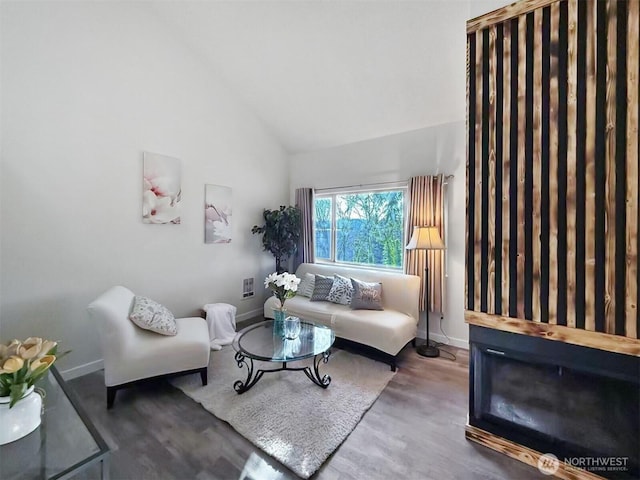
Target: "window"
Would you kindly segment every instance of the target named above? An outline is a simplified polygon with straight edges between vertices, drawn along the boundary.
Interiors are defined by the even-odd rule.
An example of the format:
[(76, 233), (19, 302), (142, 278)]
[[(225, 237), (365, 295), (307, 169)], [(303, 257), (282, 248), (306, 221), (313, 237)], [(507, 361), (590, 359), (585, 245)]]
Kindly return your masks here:
[(314, 227), (316, 260), (320, 261), (342, 263), (399, 269), (403, 267), (405, 241), (404, 234), (405, 205), (406, 187), (398, 187), (391, 189), (364, 191), (343, 191), (332, 193), (320, 193), (315, 196), (315, 210)]

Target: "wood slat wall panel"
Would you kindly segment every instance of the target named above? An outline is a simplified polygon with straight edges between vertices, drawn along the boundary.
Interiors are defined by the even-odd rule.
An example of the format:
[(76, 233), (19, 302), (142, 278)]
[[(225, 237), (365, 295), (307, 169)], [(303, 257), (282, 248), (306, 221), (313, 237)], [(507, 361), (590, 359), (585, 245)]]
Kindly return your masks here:
[(615, 227), (616, 223), (615, 213), (616, 205), (616, 112), (616, 66), (617, 38), (615, 34), (617, 30), (616, 14), (617, 0), (607, 0), (608, 23), (607, 28), (607, 61), (606, 84), (606, 159), (606, 175), (605, 192), (606, 202), (605, 206), (606, 218), (605, 284), (605, 293), (604, 297), (605, 309), (605, 332), (615, 334), (615, 297), (616, 277), (615, 273), (616, 235)]
[(567, 259), (566, 272), (567, 277), (566, 286), (566, 325), (570, 327), (576, 327), (575, 301), (576, 275), (576, 185), (577, 138), (576, 134), (577, 118), (577, 25), (578, 20), (577, 11), (577, 0), (568, 0), (568, 20), (567, 83), (567, 183), (566, 200), (566, 245)]
[(518, 142), (517, 163), (517, 176), (518, 180), (517, 191), (517, 211), (518, 225), (516, 274), (517, 278), (517, 318), (525, 318), (524, 299), (524, 270), (526, 252), (524, 235), (525, 227), (525, 201), (524, 197), (525, 185), (525, 144), (524, 140), (526, 129), (525, 121), (526, 99), (526, 15), (521, 15), (518, 20), (518, 126), (516, 138)]
[(489, 87), (489, 148), (488, 152), (489, 156), (488, 161), (489, 171), (487, 176), (489, 184), (488, 207), (487, 211), (488, 217), (488, 283), (487, 287), (488, 291), (487, 310), (490, 313), (495, 313), (495, 244), (496, 190), (496, 80), (497, 61), (496, 50), (496, 40), (497, 34), (495, 25), (489, 29), (489, 79), (488, 83)]
[[(510, 232), (510, 171), (511, 167), (510, 154), (511, 143), (510, 145), (511, 124), (510, 120), (511, 108), (511, 22), (505, 22), (503, 29), (503, 115), (501, 120), (503, 126), (502, 167), (503, 171), (502, 198), (502, 232)], [(508, 234), (503, 236), (502, 241), (502, 276), (501, 274), (502, 287), (501, 292), (502, 314), (508, 314), (510, 307), (509, 303), (510, 279), (510, 238)]]
[(477, 32), (476, 31), (517, 16), (522, 15), (555, 2), (556, 0), (521, 0), (510, 5), (467, 21), (467, 33)]
[(542, 9), (535, 9), (534, 14), (534, 40), (533, 53), (534, 57), (533, 72), (533, 185), (532, 238), (532, 263), (533, 267), (532, 276), (532, 320), (541, 321), (540, 287), (541, 265), (541, 245), (540, 241), (541, 229), (541, 188), (542, 180), (541, 176), (542, 158), (542, 125), (541, 121), (542, 107), (542, 19), (543, 13)]
[(558, 284), (558, 171), (558, 160), (559, 150), (558, 133), (559, 109), (558, 86), (558, 56), (560, 4), (556, 2), (551, 5), (550, 24), (550, 62), (549, 101), (550, 105), (549, 112), (549, 198), (549, 261), (548, 318), (548, 323), (557, 324), (557, 288), (552, 288)]
[[(469, 133), (472, 125), (470, 120), (471, 110), (470, 102), (471, 96), (471, 82), (475, 80), (475, 73), (472, 80), (472, 74), (470, 58), (471, 52), (471, 37), (467, 35), (466, 55), (466, 129)], [(470, 169), (470, 161), (472, 154), (472, 142), (467, 138), (466, 161), (466, 169), (467, 173), (465, 176), (467, 193), (465, 203), (466, 226), (471, 224), (470, 208), (473, 208), (470, 202), (470, 178), (473, 174)], [(473, 274), (468, 269), (465, 284), (465, 304), (467, 309), (472, 309), (473, 305), (469, 301), (469, 277), (473, 278)], [(468, 228), (465, 237), (465, 259), (467, 264), (469, 264), (469, 249), (474, 247), (470, 244), (469, 237), (470, 231)]]
[[(558, 0), (523, 2), (468, 22), (468, 41), (475, 41), (473, 77), (468, 80), (469, 156), (473, 198), (468, 198), (468, 264), (474, 264), (467, 276), (467, 313), (489, 315), (501, 320), (512, 318), (557, 326), (575, 334), (579, 345), (586, 331), (639, 342), (640, 318), (638, 314), (637, 224), (640, 219), (638, 200), (638, 64), (638, 0), (603, 0), (596, 2)], [(597, 348), (612, 349), (610, 341)]]
[(476, 75), (475, 84), (476, 97), (475, 139), (475, 156), (474, 160), (475, 168), (475, 196), (474, 201), (475, 219), (475, 223), (472, 227), (474, 231), (474, 269), (476, 276), (476, 280), (474, 283), (474, 308), (479, 308), (481, 303), (481, 281), (479, 281), (481, 269), (481, 249), (482, 187), (482, 179), (483, 175), (482, 166), (482, 92), (483, 85), (482, 78), (483, 57), (482, 59), (483, 45), (483, 35), (482, 31), (478, 31), (475, 36), (476, 53), (475, 64), (475, 71)]
[(586, 12), (586, 110), (586, 120), (585, 154), (584, 159), (577, 159), (584, 164), (585, 174), (585, 229), (584, 236), (585, 250), (584, 267), (585, 272), (584, 279), (585, 284), (584, 305), (584, 329), (595, 331), (595, 196), (595, 158), (596, 116), (596, 25), (595, 27), (597, 2), (582, 2)]
[(635, 106), (639, 104), (639, 85), (640, 81), (638, 70), (640, 63), (640, 49), (638, 45), (638, 39), (640, 35), (640, 2), (631, 0), (628, 4), (627, 39), (627, 106), (626, 157), (626, 215), (627, 219), (625, 240), (626, 246), (626, 304), (625, 325), (626, 335), (635, 338), (640, 338), (640, 313), (638, 307), (638, 272), (637, 268), (638, 242), (637, 230), (639, 221), (638, 217), (640, 210), (638, 203), (638, 189), (639, 137), (638, 133), (639, 111)]

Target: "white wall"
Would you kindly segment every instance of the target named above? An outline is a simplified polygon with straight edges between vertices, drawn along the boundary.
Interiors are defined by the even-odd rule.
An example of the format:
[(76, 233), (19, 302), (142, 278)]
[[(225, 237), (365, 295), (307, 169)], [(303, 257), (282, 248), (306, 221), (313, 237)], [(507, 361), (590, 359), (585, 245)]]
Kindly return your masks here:
[(503, 7), (511, 4), (516, 2), (513, 0), (469, 0), (469, 19), (475, 18)]
[[(455, 105), (451, 105), (448, 112), (444, 112), (443, 117), (460, 119), (456, 122), (448, 123), (331, 148), (291, 156), (291, 195), (297, 187), (325, 188), (408, 180), (410, 176), (442, 173), (455, 175), (449, 182), (448, 198), (449, 210), (448, 226), (446, 294), (442, 328), (454, 346), (468, 347), (468, 328), (464, 321), (465, 226), (466, 158), (465, 113)], [(448, 24), (448, 37), (442, 39), (442, 48), (455, 64), (453, 78), (465, 78), (465, 24), (449, 18), (441, 18), (442, 24)], [(509, 0), (468, 0), (468, 19), (490, 12), (513, 2)], [(430, 332), (437, 341), (447, 341), (440, 328), (440, 314), (430, 314)], [(459, 98), (465, 98), (464, 83), (449, 82), (447, 94), (456, 89)], [(424, 337), (424, 317), (419, 324), (418, 336)]]
[[(466, 346), (468, 339), (468, 329), (464, 321), (464, 253), (466, 164), (465, 123), (460, 121), (309, 153), (291, 156), (291, 189), (302, 187), (324, 188), (407, 180), (412, 176), (442, 173), (455, 175), (449, 182), (448, 198), (449, 206), (448, 239), (448, 276), (446, 280), (446, 295), (443, 328), (455, 346)], [(438, 341), (444, 341), (439, 326), (440, 315), (434, 313), (430, 318), (430, 330)], [(424, 338), (424, 323), (420, 322), (419, 333)]]
[[(261, 251), (260, 239), (249, 232), (252, 225), (261, 222), (261, 211), (288, 202), (287, 155), (249, 110), (235, 100), (229, 89), (153, 15), (144, 2), (2, 3), (1, 45), (2, 81), (1, 245), (0, 336), (2, 340), (38, 335), (60, 340), (62, 349), (73, 349), (59, 367), (63, 370), (90, 364), (87, 368), (70, 371), (76, 374), (99, 366), (100, 353), (96, 328), (87, 317), (86, 305), (111, 285), (121, 284), (164, 303), (178, 316), (196, 314), (204, 303), (225, 302), (236, 304), (240, 314), (262, 309), (262, 277), (274, 268), (273, 257)], [(141, 223), (142, 151), (150, 151), (180, 158), (183, 166), (182, 225), (147, 225)], [(205, 182), (233, 187), (233, 242), (228, 245), (205, 245), (203, 241), (203, 207)], [(257, 298), (240, 302), (242, 277), (256, 277)]]

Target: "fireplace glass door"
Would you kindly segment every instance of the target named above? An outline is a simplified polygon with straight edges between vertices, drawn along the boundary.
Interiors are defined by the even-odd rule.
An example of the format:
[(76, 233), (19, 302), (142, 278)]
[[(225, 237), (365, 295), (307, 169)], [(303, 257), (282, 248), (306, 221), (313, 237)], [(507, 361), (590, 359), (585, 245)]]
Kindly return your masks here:
[(470, 424), (528, 446), (543, 453), (553, 453), (560, 457), (626, 457), (631, 470), (636, 470), (639, 463), (640, 391), (638, 380), (616, 376), (615, 371), (609, 376), (582, 370), (578, 367), (546, 363), (544, 358), (538, 358), (483, 345), (472, 344), (472, 370), (473, 388), (471, 398)]

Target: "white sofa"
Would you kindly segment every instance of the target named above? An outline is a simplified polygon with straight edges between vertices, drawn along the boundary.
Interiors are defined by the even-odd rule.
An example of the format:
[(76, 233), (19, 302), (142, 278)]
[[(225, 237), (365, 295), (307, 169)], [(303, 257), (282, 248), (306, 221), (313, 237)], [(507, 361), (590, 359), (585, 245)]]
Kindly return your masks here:
[[(301, 279), (308, 273), (329, 276), (337, 274), (347, 278), (353, 278), (366, 282), (382, 282), (382, 302), (384, 310), (351, 310), (350, 306), (337, 304), (326, 301), (311, 301), (306, 297), (298, 295), (286, 301), (285, 306), (289, 314), (331, 327), (339, 338), (371, 347), (383, 353), (386, 360), (394, 371), (396, 356), (407, 343), (415, 340), (419, 315), (419, 302), (420, 280), (418, 276), (383, 271), (369, 270), (332, 265), (302, 263), (295, 273)], [(280, 305), (276, 297), (270, 297), (264, 304), (264, 318), (274, 318), (273, 309)]]
[(207, 369), (210, 355), (209, 332), (206, 321), (202, 318), (176, 318), (179, 333), (174, 336), (166, 336), (144, 330), (134, 324), (128, 319), (135, 294), (124, 286), (115, 286), (106, 291), (89, 305), (88, 310), (92, 318), (97, 321), (104, 361), (105, 386), (107, 387), (107, 408), (111, 408), (114, 402), (117, 390), (131, 386), (142, 380), (164, 376), (194, 373), (200, 373), (203, 385), (207, 385)]

